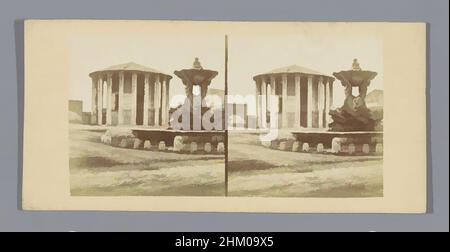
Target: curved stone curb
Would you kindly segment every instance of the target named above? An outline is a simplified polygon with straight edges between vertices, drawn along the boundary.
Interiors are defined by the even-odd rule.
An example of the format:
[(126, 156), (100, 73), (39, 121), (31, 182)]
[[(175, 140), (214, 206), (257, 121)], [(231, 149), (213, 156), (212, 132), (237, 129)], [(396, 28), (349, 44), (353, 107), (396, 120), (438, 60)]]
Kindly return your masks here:
[(217, 146), (217, 152), (220, 153), (224, 153), (225, 151), (225, 147), (223, 142), (219, 142)]
[(298, 152), (300, 150), (299, 146), (300, 148), (300, 143), (299, 141), (295, 141), (292, 146), (292, 147), (291, 151), (294, 152)]
[[(107, 133), (106, 133), (100, 137), (100, 141), (105, 144), (115, 147), (131, 149), (164, 152), (173, 152), (183, 154), (212, 154), (210, 155), (219, 154), (225, 154), (225, 147), (224, 142), (216, 142), (216, 144), (210, 142), (200, 143), (196, 142), (184, 143), (185, 138), (177, 135), (174, 139), (173, 146), (167, 146), (166, 141), (158, 141), (154, 146), (150, 140), (142, 140), (135, 137), (125, 136), (117, 137), (113, 137)], [(213, 140), (224, 140), (220, 138), (217, 138)]]
[(207, 142), (207, 144), (206, 142), (204, 146), (204, 150), (206, 153), (210, 153), (212, 151), (212, 147), (211, 143)]
[(145, 140), (144, 143), (144, 149), (151, 149), (152, 147), (152, 145), (150, 141), (149, 140)]
[(142, 143), (143, 143), (142, 140), (136, 138), (134, 141), (133, 147), (134, 149), (138, 149), (140, 148)]
[(160, 141), (158, 146), (158, 150), (162, 151), (166, 150), (166, 145), (164, 141)]
[(190, 147), (190, 152), (193, 153), (197, 152), (198, 148), (197, 143), (195, 142), (191, 142)]
[(290, 139), (276, 139), (271, 141), (267, 141), (261, 142), (262, 146), (276, 150), (285, 151), (296, 152), (311, 153), (324, 154), (347, 155), (383, 155), (383, 144), (375, 141), (373, 141), (370, 143), (351, 143), (348, 139), (336, 137), (332, 139), (331, 145), (327, 148), (324, 143), (318, 143), (312, 146), (311, 143), (305, 142), (301, 142), (296, 140)]
[(321, 153), (325, 151), (324, 146), (322, 143), (319, 143), (318, 145), (317, 143), (316, 150), (318, 153)]
[(302, 147), (302, 151), (305, 152), (309, 152), (310, 148), (309, 147), (309, 143), (303, 143)]

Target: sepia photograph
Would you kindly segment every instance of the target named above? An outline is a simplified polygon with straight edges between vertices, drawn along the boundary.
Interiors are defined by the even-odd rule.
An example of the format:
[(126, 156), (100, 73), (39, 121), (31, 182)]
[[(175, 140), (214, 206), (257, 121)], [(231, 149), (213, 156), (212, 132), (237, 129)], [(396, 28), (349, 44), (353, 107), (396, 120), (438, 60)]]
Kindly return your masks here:
[[(225, 196), (225, 172), (224, 153), (225, 131), (222, 122), (222, 102), (224, 98), (224, 47), (223, 38), (205, 35), (179, 36), (174, 32), (167, 35), (155, 37), (151, 35), (134, 38), (121, 36), (106, 38), (101, 36), (83, 37), (73, 37), (71, 41), (69, 113), (69, 160), (71, 196)], [(210, 119), (211, 124), (206, 127), (201, 126), (202, 118)], [(183, 45), (179, 44), (179, 39), (183, 39)], [(131, 39), (133, 43), (124, 43)], [(209, 43), (202, 43), (205, 38)]]
[[(260, 212), (424, 212), (426, 178), (423, 174), (426, 159), (423, 147), (425, 125), (424, 114), (411, 112), (423, 110), (425, 102), (422, 91), (424, 76), (425, 28), (424, 24), (359, 23), (161, 21), (82, 20), (52, 21), (31, 20), (27, 23), (26, 48), (27, 75), (26, 141), (40, 145), (27, 144), (24, 205), (30, 209), (56, 207), (64, 209)], [(45, 99), (34, 94), (51, 88), (56, 95)], [(52, 200), (42, 203), (35, 199), (44, 196)], [(403, 121), (415, 127), (398, 127)], [(402, 96), (407, 89), (414, 98)], [(38, 107), (47, 113), (32, 113)], [(45, 136), (53, 142), (38, 141)], [(53, 122), (44, 128), (42, 121)], [(46, 149), (46, 155), (36, 149)], [(405, 54), (411, 63), (406, 65)]]
[(197, 35), (183, 37), (183, 46), (176, 46), (177, 34), (169, 34), (153, 39), (145, 36), (130, 43), (123, 43), (124, 37), (101, 38), (75, 37), (71, 39), (71, 72), (69, 110), (69, 123), (71, 196), (124, 196), (129, 195), (194, 196), (351, 197), (383, 197), (383, 104), (382, 41), (375, 37), (336, 37), (330, 45), (327, 36), (311, 36), (305, 33), (298, 33), (287, 36), (262, 38), (259, 33), (243, 35), (204, 36), (206, 43)]
[(279, 1), (141, 0), (117, 1), (113, 0), (41, 1), (18, 0), (0, 2), (2, 73), (1, 89), (0, 194), (0, 232), (153, 232), (146, 242), (167, 248), (210, 250), (226, 248), (275, 249), (298, 247), (299, 239), (293, 232), (424, 232), (448, 231), (448, 37), (449, 1), (443, 0), (283, 0)]
[[(383, 64), (382, 39), (373, 36), (359, 37), (334, 36), (331, 44), (328, 36), (312, 36), (302, 32), (283, 37), (267, 37), (263, 39), (262, 35), (233, 37), (230, 43), (230, 63), (233, 69), (230, 73), (230, 91), (229, 100), (234, 102), (234, 124), (228, 127), (229, 137), (229, 195), (238, 196), (309, 197), (383, 197)], [(233, 67), (241, 62), (253, 62), (242, 67)]]

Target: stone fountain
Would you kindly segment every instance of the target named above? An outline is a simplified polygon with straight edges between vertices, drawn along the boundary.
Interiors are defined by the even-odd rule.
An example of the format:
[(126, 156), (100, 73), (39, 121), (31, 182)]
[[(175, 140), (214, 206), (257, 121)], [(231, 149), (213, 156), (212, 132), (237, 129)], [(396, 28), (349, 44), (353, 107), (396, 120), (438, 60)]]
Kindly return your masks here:
[[(314, 151), (318, 152), (344, 154), (381, 154), (383, 150), (382, 114), (376, 113), (367, 108), (365, 100), (367, 93), (367, 89), (371, 81), (376, 77), (377, 72), (362, 70), (358, 63), (357, 59), (353, 59), (352, 69), (333, 73), (336, 78), (341, 81), (345, 94), (345, 99), (344, 103), (340, 108), (330, 111), (330, 115), (333, 121), (328, 125), (330, 130), (323, 132), (313, 132), (297, 131), (291, 132), (297, 142), (296, 146), (303, 145), (302, 150), (309, 150), (312, 145)], [(353, 88), (357, 88), (359, 93), (356, 97), (352, 93)]]
[[(189, 115), (189, 130), (205, 130), (204, 126), (201, 122), (204, 114), (209, 111), (209, 109), (205, 101), (205, 98), (207, 94), (208, 88), (213, 78), (217, 76), (218, 72), (213, 70), (203, 69), (200, 62), (198, 58), (195, 58), (192, 68), (179, 70), (174, 72), (175, 75), (181, 79), (183, 84), (185, 87), (186, 98), (184, 106), (181, 106), (181, 109), (188, 110)], [(197, 87), (197, 90), (194, 90), (194, 87)]]
[[(330, 111), (330, 115), (333, 120), (329, 125), (331, 131), (347, 132), (350, 131), (378, 131), (382, 130), (381, 119), (382, 121), (382, 115), (375, 114), (367, 108), (365, 100), (367, 93), (367, 89), (370, 84), (371, 80), (373, 80), (377, 74), (376, 72), (362, 70), (359, 65), (357, 59), (354, 59), (352, 69), (333, 73), (336, 78), (341, 81), (342, 85), (345, 89), (345, 100), (343, 106), (335, 110)], [(356, 97), (352, 93), (353, 88), (358, 88), (359, 93)]]
[[(206, 129), (203, 124), (202, 117), (207, 113), (215, 114), (208, 108), (204, 99), (207, 94), (208, 88), (213, 78), (217, 76), (218, 72), (213, 70), (203, 69), (198, 58), (195, 58), (192, 68), (174, 71), (175, 75), (181, 79), (185, 89), (186, 97), (185, 102), (173, 111), (170, 117), (170, 125), (167, 129), (153, 128), (144, 128), (140, 127), (132, 129), (128, 135), (117, 137), (105, 136), (103, 142), (108, 142), (112, 145), (126, 148), (145, 149), (163, 151), (171, 151), (184, 153), (223, 154), (225, 151), (225, 131), (221, 119), (219, 123), (223, 126), (210, 129)], [(182, 120), (188, 120), (187, 127), (174, 127), (175, 124), (186, 125)], [(194, 92), (194, 87), (198, 87), (196, 92)], [(211, 119), (216, 119), (216, 117), (211, 116)], [(220, 115), (223, 116), (222, 110)]]

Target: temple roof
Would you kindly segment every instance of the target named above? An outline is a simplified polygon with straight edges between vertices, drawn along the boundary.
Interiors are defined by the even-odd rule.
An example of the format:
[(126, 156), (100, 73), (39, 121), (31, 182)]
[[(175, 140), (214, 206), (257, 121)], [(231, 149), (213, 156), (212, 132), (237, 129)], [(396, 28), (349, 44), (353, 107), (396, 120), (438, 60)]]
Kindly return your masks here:
[(133, 62), (128, 62), (128, 63), (116, 65), (111, 66), (104, 69), (92, 72), (90, 75), (99, 73), (103, 73), (117, 71), (134, 71), (150, 73), (158, 74), (162, 74), (167, 76), (171, 78), (171, 76), (158, 70), (141, 65), (138, 64)]
[(328, 77), (334, 79), (332, 76), (304, 67), (296, 65), (291, 65), (289, 66), (283, 67), (271, 70), (271, 71), (254, 76), (254, 79), (259, 76), (267, 75), (280, 74), (284, 74), (297, 73), (311, 75), (316, 75)]

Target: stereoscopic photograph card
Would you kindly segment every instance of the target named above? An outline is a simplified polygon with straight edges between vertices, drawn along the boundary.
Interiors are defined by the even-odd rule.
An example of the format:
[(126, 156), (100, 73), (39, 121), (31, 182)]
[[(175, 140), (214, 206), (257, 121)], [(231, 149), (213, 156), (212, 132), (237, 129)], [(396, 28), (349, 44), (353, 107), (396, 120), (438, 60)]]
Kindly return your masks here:
[(255, 22), (96, 20), (26, 20), (25, 24), (24, 45), (25, 54), (23, 173), (22, 207), (26, 210), (79, 210), (325, 213), (425, 213), (426, 207), (426, 25), (422, 23), (314, 22)]

